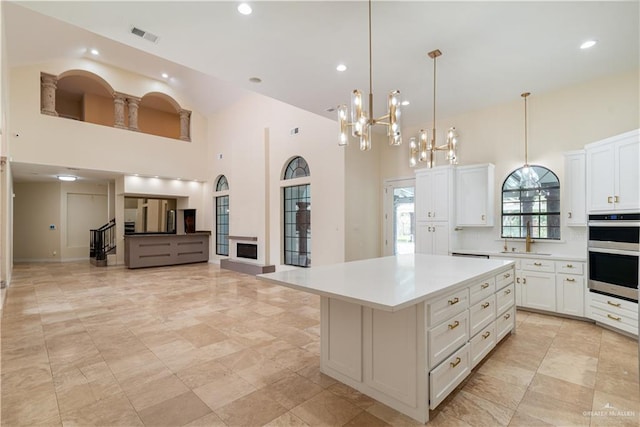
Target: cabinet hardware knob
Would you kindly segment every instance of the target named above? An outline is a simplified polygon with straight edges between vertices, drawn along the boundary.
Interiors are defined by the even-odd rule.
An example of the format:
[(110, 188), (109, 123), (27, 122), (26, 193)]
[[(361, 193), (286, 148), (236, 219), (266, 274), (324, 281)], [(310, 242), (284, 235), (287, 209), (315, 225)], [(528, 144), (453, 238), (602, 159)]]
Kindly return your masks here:
[(429, 213), (428, 211), (428, 217), (431, 217), (432, 216), (430, 211)]
[(570, 212), (568, 212), (568, 218), (571, 219), (572, 217), (572, 213)]
[(451, 368), (455, 368), (459, 363), (460, 365), (461, 359), (460, 357), (456, 357), (455, 361), (454, 362), (450, 362), (450, 364)]
[(511, 317), (509, 313), (507, 313), (507, 314), (503, 316), (505, 320), (510, 318)]
[(485, 215), (483, 215), (485, 214), (481, 215), (481, 220), (484, 221), (485, 219)]
[(566, 281), (569, 282), (574, 282), (577, 281), (573, 278), (566, 278)]
[(504, 274), (503, 277), (506, 279), (512, 276), (511, 275), (510, 273), (506, 273), (508, 274)]
[(574, 268), (572, 264), (568, 264), (567, 263), (566, 268)]
[(484, 309), (490, 306), (490, 304), (491, 303), (487, 302), (482, 304), (482, 308)]
[(483, 339), (485, 339), (489, 337), (490, 335), (490, 331), (488, 331), (482, 335)]
[(619, 196), (614, 196), (614, 203), (618, 203), (619, 201)]
[(511, 289), (508, 289), (504, 291), (504, 294), (507, 295), (511, 293)]
[(523, 284), (526, 284), (526, 278), (523, 278)]
[(457, 297), (456, 297), (452, 300), (448, 300), (448, 304), (451, 305), (453, 305), (459, 302), (459, 298)]
[(621, 303), (615, 303), (608, 300), (607, 303), (608, 304), (612, 306), (619, 307), (621, 306)]
[(460, 322), (456, 320), (453, 324), (449, 324), (448, 326), (450, 330), (452, 330), (456, 328), (460, 325)]
[(613, 319), (611, 320), (621, 321), (621, 318), (620, 317), (612, 316), (611, 314), (607, 314), (608, 318)]
[(480, 286), (482, 287), (480, 288), (485, 289), (489, 287), (489, 284), (487, 283), (485, 283)]
[(516, 282), (519, 283), (520, 283), (520, 278), (518, 278), (520, 277), (516, 278)]
[(534, 262), (534, 266), (539, 266), (537, 267), (542, 266), (542, 263), (536, 262)]
[(608, 196), (607, 199), (607, 203), (613, 203), (612, 198), (612, 196)]

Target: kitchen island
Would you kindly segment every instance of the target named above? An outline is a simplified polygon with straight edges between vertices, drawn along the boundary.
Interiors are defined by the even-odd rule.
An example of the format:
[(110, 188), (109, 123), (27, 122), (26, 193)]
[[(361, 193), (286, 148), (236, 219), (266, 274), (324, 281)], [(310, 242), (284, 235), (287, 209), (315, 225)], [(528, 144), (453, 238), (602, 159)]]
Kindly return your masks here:
[(515, 330), (515, 314), (514, 261), (508, 261), (416, 254), (371, 259), (326, 266), (290, 270), (260, 275), (259, 279), (319, 295), (321, 299), (321, 371), (326, 374), (395, 409), (423, 423), (429, 420), (429, 409), (434, 409), (507, 334)]
[(209, 247), (210, 231), (199, 231), (194, 233), (175, 234), (169, 233), (141, 233), (125, 234), (125, 264), (129, 269), (173, 265), (202, 262), (209, 262)]

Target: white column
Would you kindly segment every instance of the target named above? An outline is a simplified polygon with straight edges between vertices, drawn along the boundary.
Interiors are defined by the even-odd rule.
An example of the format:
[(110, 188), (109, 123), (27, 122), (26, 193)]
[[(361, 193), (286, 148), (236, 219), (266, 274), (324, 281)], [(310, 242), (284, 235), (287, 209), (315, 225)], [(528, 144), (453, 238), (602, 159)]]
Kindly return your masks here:
[(186, 141), (191, 141), (190, 136), (190, 119), (191, 111), (182, 109), (179, 111), (180, 119), (180, 139)]
[(57, 76), (41, 73), (41, 113), (47, 115), (58, 116), (56, 110), (55, 101), (55, 97), (57, 85)]
[(125, 123), (125, 105), (126, 95), (116, 92), (114, 94), (114, 109), (115, 127), (124, 129), (126, 128)]
[(137, 131), (138, 130), (138, 110), (140, 98), (131, 97), (127, 97), (128, 106), (129, 110), (129, 129)]

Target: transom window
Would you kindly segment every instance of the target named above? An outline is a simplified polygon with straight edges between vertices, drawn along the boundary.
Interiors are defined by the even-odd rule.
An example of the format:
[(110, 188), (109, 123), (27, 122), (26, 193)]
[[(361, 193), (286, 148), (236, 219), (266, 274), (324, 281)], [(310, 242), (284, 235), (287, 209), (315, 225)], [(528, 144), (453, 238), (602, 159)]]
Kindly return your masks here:
[[(310, 184), (300, 184), (302, 185), (287, 186), (283, 188), (284, 213), (283, 217), (284, 257), (284, 264), (305, 267), (309, 267), (311, 263), (311, 203)], [(284, 180), (306, 177), (310, 176), (308, 164), (302, 157), (295, 157), (288, 163), (284, 173)]]
[(224, 175), (221, 175), (218, 179), (217, 183), (216, 184), (216, 191), (222, 191), (229, 190), (229, 187), (227, 179)]
[(541, 166), (531, 166), (517, 169), (508, 176), (502, 185), (502, 238), (525, 238), (529, 226), (531, 238), (556, 240), (560, 240), (560, 184), (556, 175), (550, 170)]

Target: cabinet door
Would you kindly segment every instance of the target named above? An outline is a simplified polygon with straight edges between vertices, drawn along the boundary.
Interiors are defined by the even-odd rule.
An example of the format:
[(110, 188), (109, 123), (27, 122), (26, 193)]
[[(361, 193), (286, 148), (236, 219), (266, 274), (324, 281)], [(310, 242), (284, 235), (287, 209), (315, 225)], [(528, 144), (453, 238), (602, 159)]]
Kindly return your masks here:
[(532, 308), (549, 311), (556, 311), (556, 291), (555, 274), (551, 273), (542, 273), (523, 271), (522, 276), (522, 306)]
[(558, 312), (582, 317), (584, 316), (584, 277), (576, 275), (558, 274), (556, 278), (556, 287), (557, 309)]
[(448, 230), (449, 226), (449, 222), (439, 222), (437, 223), (431, 223), (431, 231), (433, 247), (433, 254), (438, 255), (449, 255), (449, 232)]
[(493, 173), (494, 169), (493, 165), (482, 165), (475, 167), (464, 167), (456, 169), (456, 224), (459, 226), (493, 226)]
[(582, 226), (586, 225), (586, 175), (585, 171), (586, 165), (584, 152), (565, 155), (565, 174), (564, 197), (564, 210), (567, 226)]
[(449, 208), (451, 188), (451, 181), (452, 169), (449, 167), (444, 167), (441, 169), (437, 168), (432, 171), (432, 193), (431, 220), (436, 221), (447, 221), (449, 216)]
[(638, 161), (640, 157), (640, 143), (637, 136), (633, 136), (628, 139), (615, 144), (615, 161), (614, 165), (615, 175), (615, 185), (614, 202), (616, 210), (628, 210), (637, 211), (640, 207), (640, 194), (639, 183), (640, 177)]
[(587, 200), (589, 212), (600, 212), (611, 211), (613, 207), (614, 183), (614, 148), (611, 143), (606, 145), (590, 148), (586, 151), (587, 159)]
[(431, 219), (432, 179), (432, 174), (429, 172), (416, 173), (415, 205), (415, 209), (416, 221), (426, 221)]
[(516, 270), (515, 287), (515, 300), (516, 306), (520, 307), (523, 306), (522, 301), (522, 291), (523, 283), (522, 285), (523, 279), (522, 273), (520, 270)]
[(415, 253), (426, 254), (433, 254), (433, 233), (429, 230), (431, 230), (431, 223), (420, 222), (416, 222), (416, 234), (415, 249)]

